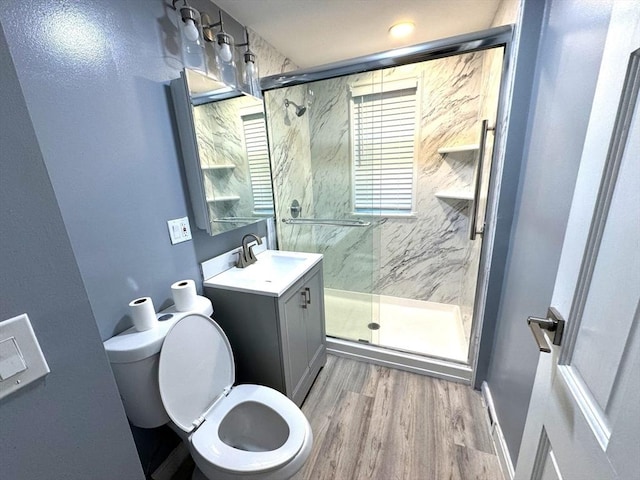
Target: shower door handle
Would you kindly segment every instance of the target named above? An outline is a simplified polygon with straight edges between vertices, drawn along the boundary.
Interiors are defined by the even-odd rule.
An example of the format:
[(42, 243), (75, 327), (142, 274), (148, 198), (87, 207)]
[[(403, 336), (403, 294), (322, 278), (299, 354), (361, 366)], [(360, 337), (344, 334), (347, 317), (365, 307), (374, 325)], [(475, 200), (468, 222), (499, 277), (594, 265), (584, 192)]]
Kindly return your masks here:
[(478, 221), (477, 217), (480, 198), (484, 164), (485, 160), (486, 142), (487, 134), (489, 130), (493, 130), (496, 128), (488, 126), (488, 120), (486, 119), (481, 122), (481, 132), (478, 151), (474, 182), (474, 188), (469, 216), (469, 240), (475, 240), (477, 235), (482, 235), (484, 232), (484, 220), (482, 221), (479, 230), (478, 227)]

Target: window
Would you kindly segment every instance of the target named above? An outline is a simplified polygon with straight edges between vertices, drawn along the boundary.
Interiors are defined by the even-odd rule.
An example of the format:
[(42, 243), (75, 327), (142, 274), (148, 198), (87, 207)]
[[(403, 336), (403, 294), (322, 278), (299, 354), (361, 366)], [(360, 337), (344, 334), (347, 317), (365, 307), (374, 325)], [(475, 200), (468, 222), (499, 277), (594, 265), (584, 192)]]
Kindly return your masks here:
[(257, 112), (241, 116), (242, 120), (249, 171), (255, 214), (273, 215), (274, 211), (268, 146), (265, 122), (263, 112)]
[(414, 183), (414, 161), (417, 108), (417, 81), (412, 79), (388, 82), (383, 85), (355, 86), (351, 88), (351, 106), (353, 177), (353, 204), (355, 213), (363, 213), (410, 214), (413, 209)]

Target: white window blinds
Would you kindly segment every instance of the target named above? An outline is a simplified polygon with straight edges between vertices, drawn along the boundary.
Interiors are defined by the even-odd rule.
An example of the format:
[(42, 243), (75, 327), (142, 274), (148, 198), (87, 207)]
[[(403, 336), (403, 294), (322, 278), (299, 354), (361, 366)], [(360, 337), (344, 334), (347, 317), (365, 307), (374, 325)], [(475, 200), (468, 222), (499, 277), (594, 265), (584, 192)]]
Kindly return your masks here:
[(274, 210), (268, 146), (264, 114), (260, 112), (242, 116), (246, 150), (249, 167), (249, 172), (253, 197), (254, 207), (255, 214), (273, 214)]
[(416, 104), (417, 82), (413, 80), (391, 82), (383, 86), (354, 87), (351, 91), (352, 97), (352, 140), (354, 211), (362, 213), (372, 212), (411, 213), (413, 204), (414, 174), (414, 157), (417, 108)]

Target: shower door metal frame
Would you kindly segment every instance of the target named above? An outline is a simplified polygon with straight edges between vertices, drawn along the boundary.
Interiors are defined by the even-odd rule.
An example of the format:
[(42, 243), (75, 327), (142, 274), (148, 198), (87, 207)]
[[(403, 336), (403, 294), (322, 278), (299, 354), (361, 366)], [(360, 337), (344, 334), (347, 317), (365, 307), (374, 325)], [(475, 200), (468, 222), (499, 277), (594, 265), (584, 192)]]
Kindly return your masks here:
[[(514, 28), (511, 24), (489, 29), (446, 38), (311, 68), (265, 77), (260, 80), (262, 90), (267, 91), (359, 73), (399, 66), (500, 47), (504, 47), (504, 53), (495, 131), (494, 145), (499, 145), (503, 139), (507, 125), (500, 121), (504, 118), (503, 111), (507, 102), (508, 78), (511, 73), (509, 62), (511, 55)], [(467, 363), (463, 363), (399, 351), (384, 347), (327, 337), (327, 352), (372, 363), (468, 384), (476, 384), (475, 377), (487, 294), (486, 271), (491, 260), (497, 214), (488, 199), (499, 194), (504, 152), (498, 157), (494, 148), (486, 212), (486, 224), (481, 251), (472, 321), (472, 328)]]
[(512, 25), (506, 25), (476, 32), (445, 38), (365, 56), (306, 69), (302, 69), (294, 71), (262, 78), (260, 82), (262, 90), (265, 91), (298, 85), (316, 81), (415, 63), (502, 46), (508, 47), (512, 37), (513, 29)]

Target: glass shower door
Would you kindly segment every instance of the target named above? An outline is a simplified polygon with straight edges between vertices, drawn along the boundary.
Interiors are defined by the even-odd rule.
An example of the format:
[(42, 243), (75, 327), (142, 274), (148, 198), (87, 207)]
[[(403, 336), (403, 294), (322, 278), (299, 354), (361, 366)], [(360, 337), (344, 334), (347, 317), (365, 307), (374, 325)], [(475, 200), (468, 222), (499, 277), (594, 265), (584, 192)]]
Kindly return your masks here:
[[(359, 65), (342, 77), (340, 71), (328, 69), (325, 79), (283, 88), (281, 76), (265, 94), (279, 249), (323, 253), (327, 336), (370, 344), (378, 348), (365, 348), (334, 341), (334, 349), (372, 359), (445, 372), (454, 369), (461, 378), (468, 379), (470, 361), (474, 354), (472, 338), (478, 333), (477, 299), (484, 295), (478, 284), (486, 208), (488, 202), (494, 129), (498, 118), (498, 100), (503, 69), (504, 47), (500, 45), (477, 51), (470, 42), (468, 51), (455, 55), (434, 55), (422, 61), (364, 71), (369, 65)], [(297, 82), (306, 75), (292, 74), (288, 81)], [(321, 79), (321, 72), (309, 76)]]
[(326, 331), (328, 336), (371, 344), (375, 325), (375, 305), (372, 294), (377, 269), (375, 223), (371, 218), (353, 215), (351, 191), (351, 169), (348, 139), (337, 144), (335, 140), (345, 126), (327, 122), (327, 114), (340, 108), (347, 123), (349, 114), (348, 107), (333, 102), (337, 79), (317, 82), (265, 92), (266, 115), (271, 153), (278, 243), (278, 249), (323, 254)]

